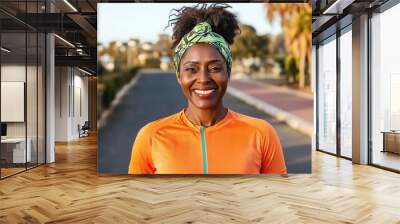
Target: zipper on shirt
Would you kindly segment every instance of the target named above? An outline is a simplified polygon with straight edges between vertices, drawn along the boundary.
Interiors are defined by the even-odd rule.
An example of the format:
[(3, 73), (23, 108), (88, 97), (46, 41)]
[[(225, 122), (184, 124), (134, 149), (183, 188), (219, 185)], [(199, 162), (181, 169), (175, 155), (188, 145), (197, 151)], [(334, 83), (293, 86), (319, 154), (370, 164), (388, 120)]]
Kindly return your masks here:
[(201, 137), (202, 147), (203, 163), (203, 170), (204, 174), (207, 174), (208, 170), (207, 152), (206, 146), (205, 131), (203, 126), (201, 126), (200, 129)]

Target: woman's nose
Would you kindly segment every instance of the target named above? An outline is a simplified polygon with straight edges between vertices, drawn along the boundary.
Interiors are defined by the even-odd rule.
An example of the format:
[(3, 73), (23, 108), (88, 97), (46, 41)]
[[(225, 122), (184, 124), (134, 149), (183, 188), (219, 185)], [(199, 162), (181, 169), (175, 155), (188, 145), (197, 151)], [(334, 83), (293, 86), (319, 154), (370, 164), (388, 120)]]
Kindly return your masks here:
[(206, 82), (210, 81), (209, 73), (208, 73), (207, 69), (201, 69), (199, 72), (198, 77), (198, 81), (201, 82)]

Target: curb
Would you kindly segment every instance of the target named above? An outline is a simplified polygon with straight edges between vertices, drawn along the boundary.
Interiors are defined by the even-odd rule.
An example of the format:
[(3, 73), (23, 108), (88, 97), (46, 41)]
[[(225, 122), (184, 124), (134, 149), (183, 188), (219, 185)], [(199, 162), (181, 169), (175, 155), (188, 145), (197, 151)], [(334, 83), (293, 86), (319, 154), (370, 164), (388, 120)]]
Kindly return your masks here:
[(276, 107), (264, 102), (237, 89), (229, 86), (227, 90), (227, 93), (241, 100), (250, 105), (254, 106), (258, 109), (272, 116), (279, 121), (283, 121), (293, 128), (311, 137), (312, 137), (313, 133), (313, 125), (303, 119), (299, 117), (289, 113)]
[(242, 82), (247, 82), (251, 84), (257, 85), (263, 87), (272, 88), (281, 90), (286, 91), (291, 94), (299, 96), (305, 98), (309, 99), (313, 99), (314, 98), (312, 94), (310, 94), (296, 90), (294, 90), (286, 86), (278, 86), (266, 83), (261, 83), (256, 81), (258, 80), (254, 80), (249, 78), (247, 79), (235, 79)]
[(98, 129), (99, 129), (106, 124), (110, 116), (114, 110), (116, 106), (120, 103), (122, 99), (126, 94), (130, 88), (134, 87), (143, 74), (143, 72), (142, 71), (138, 71), (136, 75), (131, 79), (129, 83), (125, 84), (118, 92), (115, 97), (111, 103), (110, 107), (103, 112), (100, 119), (98, 120), (97, 125)]

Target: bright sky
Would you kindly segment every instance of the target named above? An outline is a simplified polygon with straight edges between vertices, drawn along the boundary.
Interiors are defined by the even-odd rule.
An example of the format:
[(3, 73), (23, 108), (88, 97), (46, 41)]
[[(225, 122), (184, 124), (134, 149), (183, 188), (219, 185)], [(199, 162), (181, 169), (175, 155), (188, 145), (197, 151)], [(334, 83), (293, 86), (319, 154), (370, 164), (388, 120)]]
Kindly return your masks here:
[[(141, 41), (154, 41), (158, 40), (158, 34), (163, 33), (172, 34), (171, 26), (164, 30), (168, 23), (168, 17), (171, 9), (178, 9), (184, 6), (190, 6), (195, 4), (187, 3), (98, 3), (98, 9), (97, 38), (99, 43), (107, 44), (112, 41), (126, 41), (132, 38), (137, 38)], [(280, 21), (276, 20), (271, 24), (266, 20), (264, 7), (263, 3), (234, 3), (228, 10), (236, 14), (240, 22), (251, 25), (256, 28), (258, 34), (264, 34), (269, 33), (273, 35), (280, 33), (281, 31)]]

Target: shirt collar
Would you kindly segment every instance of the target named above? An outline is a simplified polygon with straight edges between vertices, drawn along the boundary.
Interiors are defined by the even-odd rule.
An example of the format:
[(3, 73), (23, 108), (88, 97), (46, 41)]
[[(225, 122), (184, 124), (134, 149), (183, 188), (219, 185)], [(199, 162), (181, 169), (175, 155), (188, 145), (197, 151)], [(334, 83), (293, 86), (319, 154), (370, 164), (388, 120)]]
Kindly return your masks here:
[[(204, 128), (209, 131), (218, 129), (224, 126), (230, 122), (232, 120), (234, 111), (233, 113), (228, 107), (227, 111), (228, 110), (224, 118), (215, 124), (211, 126), (207, 127)], [(178, 118), (184, 125), (189, 127), (193, 129), (199, 130), (201, 126), (193, 124), (187, 117), (184, 111), (186, 110), (184, 108), (179, 114)]]

